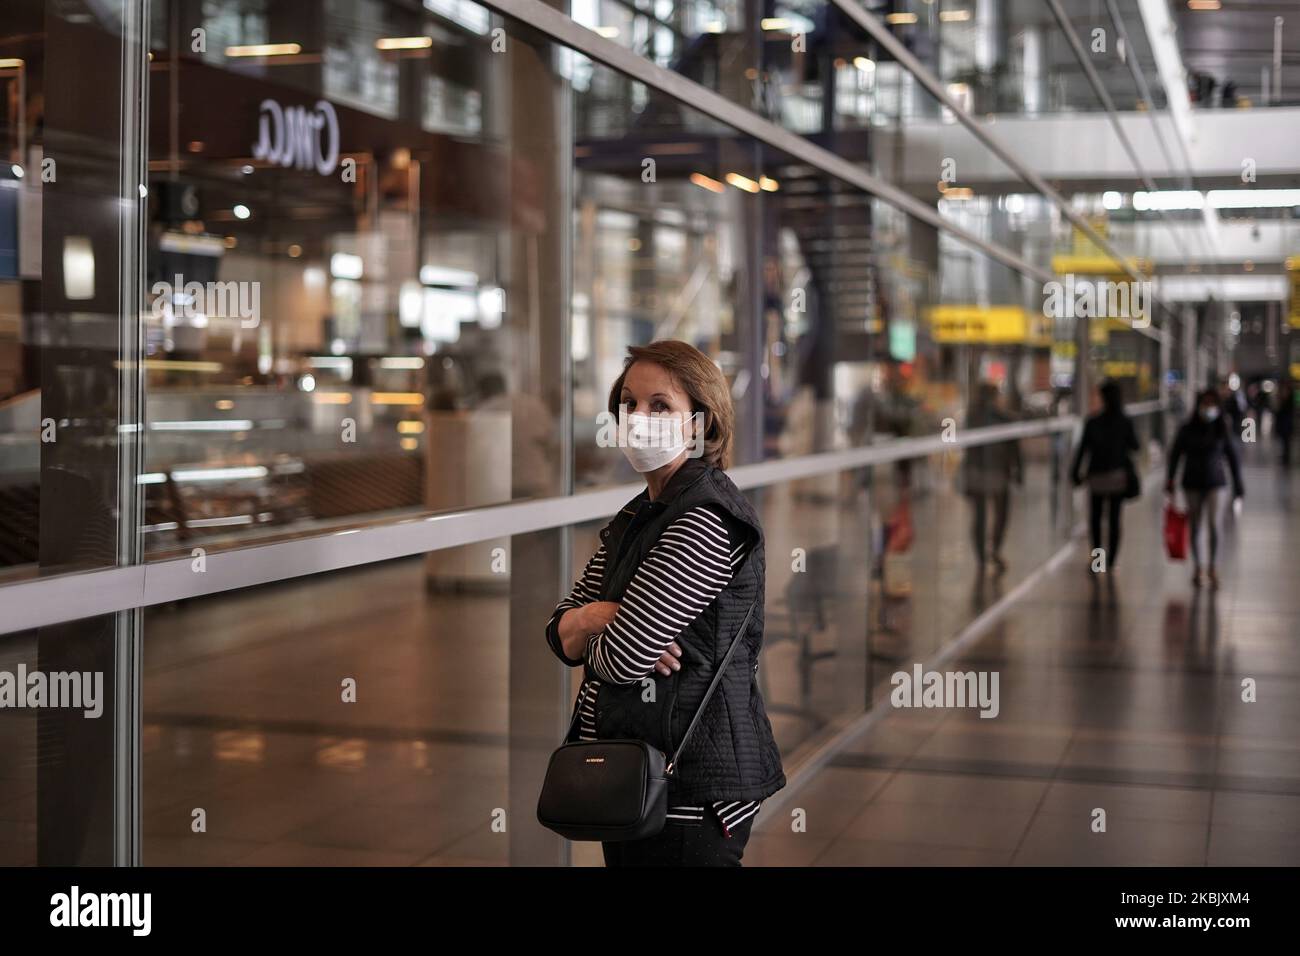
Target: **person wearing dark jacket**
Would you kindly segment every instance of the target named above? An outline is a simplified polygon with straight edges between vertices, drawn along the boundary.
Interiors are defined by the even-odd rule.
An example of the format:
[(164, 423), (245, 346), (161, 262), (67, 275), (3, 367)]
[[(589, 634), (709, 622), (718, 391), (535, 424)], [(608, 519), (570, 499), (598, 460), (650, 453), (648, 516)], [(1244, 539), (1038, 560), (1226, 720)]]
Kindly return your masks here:
[[(961, 479), (963, 490), (972, 507), (972, 539), (979, 568), (982, 572), (987, 561), (992, 561), (996, 573), (1001, 574), (1008, 566), (1001, 553), (1008, 523), (1011, 483), (1023, 484), (1023, 464), (1018, 441), (1011, 440), (969, 447), (962, 462)], [(966, 418), (967, 428), (979, 428), (1007, 424), (1014, 420), (998, 407), (998, 389), (994, 383), (980, 383)], [(991, 548), (988, 531), (988, 519), (991, 507), (993, 520)]]
[(1295, 411), (1295, 391), (1289, 380), (1283, 380), (1278, 390), (1277, 403), (1274, 419), (1274, 434), (1281, 447), (1281, 464), (1285, 467), (1290, 465), (1291, 457), (1291, 442), (1294, 429)]
[[(1108, 546), (1105, 551), (1107, 570), (1114, 570), (1120, 544), (1122, 507), (1129, 483), (1136, 477), (1130, 455), (1140, 447), (1131, 421), (1124, 412), (1121, 391), (1117, 382), (1105, 381), (1098, 387), (1103, 409), (1086, 421), (1071, 473), (1076, 487), (1086, 480), (1089, 488), (1091, 545), (1094, 553), (1102, 548), (1102, 522), (1104, 513), (1108, 524)], [(1086, 458), (1086, 476), (1082, 470)]]
[[(1196, 409), (1176, 434), (1168, 462), (1166, 493), (1173, 495), (1179, 464), (1183, 465), (1181, 485), (1186, 499), (1190, 530), (1190, 542), (1193, 561), (1193, 584), (1196, 588), (1208, 582), (1211, 587), (1217, 587), (1218, 581), (1215, 565), (1218, 540), (1218, 515), (1220, 504), (1220, 490), (1227, 485), (1229, 475), (1225, 475), (1225, 460), (1231, 479), (1234, 499), (1243, 498), (1244, 492), (1235, 443), (1222, 416), (1220, 398), (1212, 388), (1199, 393)], [(1204, 572), (1199, 543), (1199, 532), (1202, 525), (1206, 526), (1208, 539), (1208, 567)]]
[(643, 839), (602, 843), (606, 866), (739, 866), (760, 802), (785, 786), (782, 762), (756, 678), (763, 638), (764, 538), (758, 514), (724, 471), (730, 460), (734, 413), (729, 385), (715, 363), (687, 342), (667, 340), (630, 348), (623, 371), (612, 386), (607, 406), (612, 418), (625, 411), (628, 427), (618, 444), (647, 485), (600, 533), (601, 543), (569, 595), (558, 604), (545, 630), (549, 647), (564, 664), (585, 668), (570, 731), (577, 740), (640, 739), (670, 756), (683, 736), (734, 636), (737, 645), (716, 693), (709, 699), (667, 782), (668, 812), (664, 830)]

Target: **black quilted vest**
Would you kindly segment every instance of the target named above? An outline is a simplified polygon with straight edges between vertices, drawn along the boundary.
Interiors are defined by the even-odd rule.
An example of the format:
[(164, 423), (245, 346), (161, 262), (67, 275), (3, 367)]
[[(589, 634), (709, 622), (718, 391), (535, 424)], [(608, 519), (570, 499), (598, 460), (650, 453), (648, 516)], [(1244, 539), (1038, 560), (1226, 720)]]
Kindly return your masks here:
[[(753, 800), (768, 797), (786, 785), (781, 760), (757, 683), (757, 665), (763, 637), (765, 565), (761, 524), (752, 506), (723, 471), (698, 459), (688, 459), (673, 475), (659, 497), (652, 501), (643, 490), (600, 532), (606, 551), (601, 600), (619, 601), (641, 561), (669, 524), (691, 509), (707, 503), (720, 512), (728, 528), (733, 548), (746, 539), (752, 544), (728, 585), (676, 639), (682, 650), (681, 669), (668, 678), (655, 673), (633, 685), (616, 685), (602, 681), (595, 704), (597, 737), (601, 739), (631, 738), (645, 740), (670, 756), (685, 731), (732, 639), (753, 602), (753, 614), (722, 680), (706, 708), (669, 781), (668, 805), (693, 805), (722, 800)], [(588, 666), (584, 677), (598, 679)]]

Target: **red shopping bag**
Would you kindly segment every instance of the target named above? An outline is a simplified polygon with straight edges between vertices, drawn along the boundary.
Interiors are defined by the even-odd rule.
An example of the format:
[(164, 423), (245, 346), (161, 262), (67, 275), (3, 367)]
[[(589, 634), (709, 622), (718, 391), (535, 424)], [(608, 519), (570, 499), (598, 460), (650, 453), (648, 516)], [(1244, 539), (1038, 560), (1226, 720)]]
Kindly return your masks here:
[(1188, 522), (1187, 513), (1180, 510), (1171, 501), (1166, 504), (1164, 512), (1164, 538), (1167, 555), (1171, 560), (1180, 561), (1186, 559), (1188, 546)]
[(892, 516), (887, 523), (886, 552), (894, 554), (905, 553), (911, 546), (914, 536), (914, 530), (908, 501), (904, 498), (900, 500)]

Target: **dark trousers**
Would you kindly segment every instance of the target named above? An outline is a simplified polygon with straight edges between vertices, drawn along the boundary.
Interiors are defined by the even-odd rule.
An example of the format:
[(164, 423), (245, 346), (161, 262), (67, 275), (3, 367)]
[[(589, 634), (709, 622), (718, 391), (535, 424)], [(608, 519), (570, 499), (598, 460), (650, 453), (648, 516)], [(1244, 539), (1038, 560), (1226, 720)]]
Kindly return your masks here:
[(984, 562), (987, 553), (988, 529), (988, 512), (991, 505), (993, 513), (992, 544), (992, 554), (996, 556), (1000, 554), (1008, 522), (1010, 495), (1009, 488), (1001, 491), (984, 494), (971, 494), (970, 499), (973, 510), (972, 521), (972, 538), (978, 561)]
[(721, 823), (711, 806), (706, 806), (703, 823), (696, 825), (667, 824), (659, 834), (643, 840), (602, 843), (606, 866), (685, 866), (698, 867), (741, 866), (741, 860), (755, 817), (751, 817), (732, 828), (730, 838), (723, 832)]
[(1202, 524), (1207, 528), (1209, 568), (1214, 569), (1217, 555), (1220, 488), (1198, 489), (1184, 489), (1184, 495), (1187, 503), (1189, 523), (1189, 538), (1194, 568), (1199, 570), (1202, 565), (1199, 541)]
[(1113, 565), (1117, 558), (1121, 535), (1121, 517), (1124, 498), (1121, 494), (1104, 494), (1090, 493), (1090, 521), (1091, 543), (1094, 551), (1102, 547), (1102, 521), (1103, 511), (1108, 511), (1108, 545), (1106, 549), (1106, 564), (1107, 568)]

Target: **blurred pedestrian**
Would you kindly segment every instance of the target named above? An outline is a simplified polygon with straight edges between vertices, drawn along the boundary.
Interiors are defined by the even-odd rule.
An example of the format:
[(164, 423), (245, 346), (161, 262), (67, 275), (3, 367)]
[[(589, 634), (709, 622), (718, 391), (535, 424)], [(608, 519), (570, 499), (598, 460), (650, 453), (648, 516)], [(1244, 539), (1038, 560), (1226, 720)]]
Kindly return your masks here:
[(1290, 379), (1284, 379), (1279, 383), (1274, 418), (1274, 433), (1281, 448), (1281, 462), (1284, 467), (1291, 465), (1291, 442), (1294, 429), (1295, 413), (1295, 391)]
[[(1007, 565), (1001, 553), (1009, 518), (1010, 485), (1023, 483), (1023, 466), (1018, 441), (1004, 441), (968, 447), (966, 451), (961, 470), (962, 488), (972, 507), (972, 539), (981, 572), (988, 560), (999, 574), (1006, 570)], [(969, 429), (1007, 424), (1014, 420), (998, 407), (998, 387), (991, 382), (978, 385), (974, 401), (968, 411), (966, 423)], [(991, 509), (993, 522), (990, 550), (988, 522)]]
[[(1207, 582), (1212, 588), (1218, 585), (1216, 563), (1221, 492), (1231, 478), (1234, 501), (1243, 497), (1244, 492), (1235, 442), (1222, 415), (1220, 397), (1212, 388), (1199, 393), (1196, 411), (1178, 430), (1169, 456), (1166, 489), (1167, 494), (1173, 495), (1179, 464), (1183, 464), (1181, 485), (1186, 499), (1190, 530), (1190, 546), (1193, 562), (1193, 586), (1198, 587)], [(1206, 528), (1208, 543), (1208, 562), (1203, 562), (1199, 539), (1202, 526)], [(1230, 475), (1225, 474), (1225, 459)]]
[[(1107, 520), (1108, 538), (1105, 553), (1107, 570), (1114, 570), (1120, 544), (1122, 504), (1127, 497), (1137, 497), (1137, 473), (1129, 454), (1139, 449), (1138, 441), (1131, 421), (1124, 412), (1120, 385), (1108, 379), (1098, 387), (1103, 409), (1086, 421), (1072, 469), (1072, 477), (1076, 487), (1086, 480), (1089, 489), (1091, 545), (1094, 553), (1102, 548), (1102, 523), (1104, 514)], [(1086, 477), (1081, 470), (1086, 458), (1087, 464)]]

